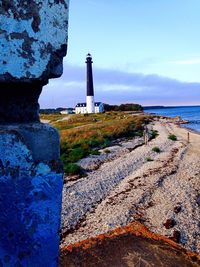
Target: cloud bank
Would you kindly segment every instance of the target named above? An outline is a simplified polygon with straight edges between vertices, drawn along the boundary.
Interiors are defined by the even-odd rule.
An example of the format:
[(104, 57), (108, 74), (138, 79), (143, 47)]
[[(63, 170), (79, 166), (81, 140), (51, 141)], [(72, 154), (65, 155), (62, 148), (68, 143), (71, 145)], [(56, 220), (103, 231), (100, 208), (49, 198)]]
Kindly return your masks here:
[[(115, 104), (132, 102), (144, 105), (195, 105), (200, 104), (200, 83), (194, 83), (184, 82), (154, 74), (150, 75), (146, 75), (141, 73), (132, 73), (118, 70), (108, 69), (104, 69), (93, 67), (94, 76), (95, 96), (96, 101), (101, 101), (106, 103)], [(78, 102), (85, 101), (85, 67), (75, 66), (66, 64), (64, 73), (62, 78), (50, 81), (49, 85), (44, 88), (40, 100), (41, 108), (52, 107), (66, 107), (73, 106)]]

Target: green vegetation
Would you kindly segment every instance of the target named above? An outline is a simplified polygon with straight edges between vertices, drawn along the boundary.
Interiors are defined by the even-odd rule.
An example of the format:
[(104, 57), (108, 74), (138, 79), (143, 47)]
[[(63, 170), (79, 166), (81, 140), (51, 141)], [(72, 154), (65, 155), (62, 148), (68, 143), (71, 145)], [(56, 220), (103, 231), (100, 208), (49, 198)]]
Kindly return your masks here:
[(173, 134), (170, 134), (168, 137), (168, 139), (173, 141), (177, 141), (177, 136)]
[(76, 164), (72, 163), (66, 163), (68, 164), (64, 164), (64, 172), (69, 175), (78, 175), (82, 173), (82, 171), (80, 167)]
[(100, 155), (101, 153), (97, 150), (91, 150), (90, 153), (92, 155)]
[(146, 157), (146, 161), (149, 162), (153, 161), (154, 160), (150, 157)]
[(160, 153), (161, 151), (159, 147), (156, 146), (152, 148), (152, 152), (153, 151), (157, 153)]
[(132, 104), (132, 103), (130, 104), (122, 104), (118, 106), (119, 105), (114, 105), (104, 104), (104, 107), (105, 111), (143, 111), (143, 107), (141, 105), (137, 104)]
[(150, 134), (152, 139), (156, 138), (159, 134), (157, 130), (151, 130)]
[(62, 115), (58, 116), (58, 120), (54, 119), (56, 115), (42, 115), (42, 118), (46, 120), (50, 120), (52, 125), (58, 129), (60, 133), (61, 139), (61, 158), (64, 164), (64, 169), (66, 174), (70, 175), (75, 174), (83, 174), (82, 170), (75, 163), (79, 160), (91, 154), (94, 155), (99, 155), (99, 150), (110, 146), (115, 139), (120, 138), (130, 138), (136, 136), (143, 136), (143, 127), (144, 123), (149, 119), (149, 116), (142, 115), (136, 116), (122, 112), (108, 112), (101, 114), (70, 115), (69, 114), (68, 120), (59, 120), (64, 117)]

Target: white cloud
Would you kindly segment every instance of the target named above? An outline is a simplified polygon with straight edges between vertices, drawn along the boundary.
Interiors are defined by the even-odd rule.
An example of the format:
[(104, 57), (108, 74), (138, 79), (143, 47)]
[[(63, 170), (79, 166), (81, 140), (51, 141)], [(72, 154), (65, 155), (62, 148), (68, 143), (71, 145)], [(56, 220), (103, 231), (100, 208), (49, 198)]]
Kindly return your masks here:
[[(184, 82), (153, 74), (151, 75), (147, 75), (140, 73), (132, 73), (110, 69), (104, 69), (94, 68), (94, 75), (95, 99), (107, 103), (124, 103), (133, 102), (148, 105), (154, 104), (161, 105), (170, 105), (175, 104), (179, 105), (188, 103), (189, 104), (199, 104), (200, 94), (200, 83)], [(42, 94), (40, 98), (41, 107), (56, 107), (61, 106), (65, 107), (69, 106), (73, 106), (78, 102), (85, 101), (86, 93), (86, 88), (85, 69), (84, 67), (68, 65), (66, 70), (62, 78), (50, 81), (49, 85), (44, 87)]]
[(135, 92), (142, 91), (143, 89), (142, 87), (138, 87), (133, 85), (129, 85), (119, 84), (120, 85), (114, 84), (103, 84), (96, 86), (97, 91), (99, 89), (100, 91), (100, 89), (105, 92), (108, 91), (112, 92), (113, 91), (117, 91), (121, 92), (128, 91)]
[(195, 65), (200, 64), (200, 58), (196, 58), (196, 59), (181, 60), (176, 61), (172, 61), (171, 63), (179, 65)]

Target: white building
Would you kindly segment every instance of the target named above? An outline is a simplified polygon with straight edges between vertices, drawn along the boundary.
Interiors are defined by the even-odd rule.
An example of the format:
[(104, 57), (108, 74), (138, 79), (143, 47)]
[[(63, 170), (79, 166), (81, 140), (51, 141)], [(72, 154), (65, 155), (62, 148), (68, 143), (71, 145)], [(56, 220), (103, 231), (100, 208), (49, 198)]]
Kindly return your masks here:
[(75, 113), (78, 114), (86, 114), (87, 112), (87, 110), (86, 103), (78, 103), (75, 108)]
[[(75, 108), (75, 113), (78, 114), (86, 114), (88, 113), (87, 108), (87, 107), (86, 103), (78, 103)], [(94, 113), (100, 113), (104, 112), (104, 104), (101, 102), (95, 102), (94, 105)]]
[(103, 113), (104, 111), (104, 104), (101, 102), (95, 102), (95, 106), (94, 104), (95, 108), (95, 113)]

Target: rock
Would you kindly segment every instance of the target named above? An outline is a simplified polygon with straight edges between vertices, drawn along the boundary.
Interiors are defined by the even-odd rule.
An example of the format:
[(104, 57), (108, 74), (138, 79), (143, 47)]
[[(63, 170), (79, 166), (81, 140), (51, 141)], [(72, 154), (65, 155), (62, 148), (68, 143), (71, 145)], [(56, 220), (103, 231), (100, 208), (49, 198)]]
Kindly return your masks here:
[(77, 164), (82, 168), (87, 171), (92, 171), (98, 169), (100, 165), (104, 162), (105, 158), (105, 157), (93, 155), (86, 158), (82, 158), (84, 159), (79, 160)]
[(78, 161), (78, 165), (82, 168), (87, 171), (90, 171), (97, 170), (103, 163), (108, 162), (119, 157), (128, 153), (132, 151), (139, 146), (143, 144), (143, 138), (134, 137), (131, 141), (123, 141), (118, 143), (118, 144), (108, 147), (104, 149), (99, 150), (99, 152), (102, 154), (98, 155), (91, 155)]
[[(40, 94), (42, 90), (42, 86), (40, 82), (33, 82), (29, 84), (27, 83), (8, 83), (8, 84), (0, 82), (1, 91), (0, 104), (0, 123), (7, 123), (26, 122), (24, 123), (31, 122), (39, 122), (39, 106), (38, 101)], [(1, 70), (1, 65), (0, 68)]]
[[(57, 262), (59, 247), (59, 235), (63, 178), (62, 180), (63, 172), (62, 165), (59, 159), (59, 146), (55, 147), (48, 145), (52, 140), (54, 144), (59, 144), (59, 137), (56, 130), (51, 127), (40, 124), (35, 125), (5, 126), (0, 127), (0, 223), (1, 227), (0, 244), (0, 262), (3, 262), (3, 266), (36, 266), (40, 267), (47, 266), (56, 266)], [(9, 264), (4, 265), (4, 259), (9, 256)], [(36, 144), (37, 137), (42, 139)], [(40, 150), (43, 151), (40, 156)]]
[(38, 100), (43, 86), (47, 84), (50, 78), (61, 77), (63, 70), (63, 58), (66, 54), (67, 50), (68, 8), (69, 0), (50, 0), (46, 1), (32, 0), (28, 1), (22, 0), (0, 1), (0, 86), (1, 90), (0, 105), (0, 224), (1, 228), (0, 243), (0, 266), (57, 266), (59, 250), (59, 237), (63, 180), (63, 169), (60, 160), (60, 148), (58, 132), (51, 127), (39, 123), (39, 107)]
[(39, 110), (38, 99), (44, 85), (47, 84), (50, 78), (61, 77), (63, 70), (63, 58), (67, 53), (68, 4), (69, 0), (55, 1), (41, 1), (35, 0), (27, 1), (15, 0), (13, 1), (1, 1), (0, 8), (0, 32), (1, 36), (0, 41), (0, 86), (1, 90), (0, 107), (0, 123), (5, 122), (34, 122), (39, 121), (38, 110)]
[(0, 9), (1, 20), (0, 23), (0, 31), (1, 35), (0, 44), (1, 51), (0, 60), (0, 82), (14, 82), (19, 81), (31, 83), (35, 79), (40, 80), (44, 83), (46, 83), (48, 79), (58, 77), (62, 75), (62, 63), (63, 57), (66, 55), (67, 47), (68, 10), (68, 0), (56, 1), (41, 1), (35, 0), (27, 1), (15, 0), (13, 1), (2, 1)]
[(61, 267), (70, 266), (70, 267), (87, 266), (94, 266), (98, 267), (107, 266), (147, 266), (151, 267), (156, 266), (166, 266), (170, 267), (179, 266), (189, 266), (194, 267), (198, 265), (200, 259), (199, 255), (190, 253), (185, 250), (172, 241), (164, 237), (148, 232), (148, 230), (143, 227), (135, 227), (135, 223), (121, 228), (118, 228), (109, 233), (100, 235), (65, 247), (61, 249), (60, 264)]
[(172, 240), (177, 243), (180, 243), (181, 235), (180, 231), (176, 230), (173, 231), (173, 236), (171, 237), (171, 241)]
[(196, 201), (198, 206), (200, 206), (200, 194), (199, 196), (198, 194), (197, 199)]
[(174, 206), (174, 211), (176, 214), (180, 213), (182, 209), (181, 206), (176, 206), (175, 208)]
[(176, 221), (173, 219), (167, 219), (167, 221), (162, 225), (164, 225), (166, 229), (170, 229), (174, 227), (176, 225)]

